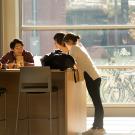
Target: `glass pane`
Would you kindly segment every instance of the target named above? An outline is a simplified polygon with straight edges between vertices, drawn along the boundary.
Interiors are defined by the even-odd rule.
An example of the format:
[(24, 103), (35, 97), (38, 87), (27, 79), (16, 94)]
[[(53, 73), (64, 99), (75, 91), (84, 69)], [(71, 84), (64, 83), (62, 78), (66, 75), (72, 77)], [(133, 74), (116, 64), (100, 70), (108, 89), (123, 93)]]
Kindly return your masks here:
[[(77, 31), (71, 31), (81, 36), (81, 41), (83, 45), (87, 48), (87, 50), (94, 61), (96, 65), (135, 65), (135, 38), (134, 36), (135, 30), (83, 30), (79, 31), (75, 30)], [(39, 55), (41, 56), (47, 53), (48, 53), (54, 49), (54, 44), (53, 37), (56, 32), (59, 32), (57, 31), (24, 31), (22, 36), (24, 43), (25, 41), (26, 49), (30, 50), (33, 54), (34, 55)]]
[(39, 56), (46, 54), (50, 52), (54, 49), (54, 45), (53, 36), (55, 32), (49, 31), (23, 31), (22, 34), (22, 38), (25, 44), (25, 48), (33, 53), (34, 56), (38, 55)]
[(56, 0), (22, 0), (22, 15), (23, 25), (33, 25), (31, 24), (36, 25), (36, 24), (39, 25), (47, 25), (45, 24), (49, 25), (60, 24), (58, 25), (62, 24), (65, 24), (66, 19), (65, 18), (66, 13), (65, 12), (66, 6), (65, 8), (66, 4), (65, 5), (66, 1), (64, 0), (58, 0), (60, 1)]
[(135, 24), (133, 20), (134, 20), (135, 12), (135, 1), (133, 0), (22, 0), (22, 15), (23, 25), (59, 25), (63, 24), (63, 25), (67, 24), (71, 25), (84, 24), (130, 24)]
[[(99, 68), (100, 71), (102, 76), (101, 89), (101, 96), (103, 103), (124, 103), (122, 104), (129, 103), (135, 103), (135, 86), (134, 88), (135, 82), (135, 70), (132, 68), (108, 68), (110, 69)], [(91, 97), (87, 96), (87, 104), (92, 103), (90, 98)], [(88, 96), (88, 93), (87, 94)]]

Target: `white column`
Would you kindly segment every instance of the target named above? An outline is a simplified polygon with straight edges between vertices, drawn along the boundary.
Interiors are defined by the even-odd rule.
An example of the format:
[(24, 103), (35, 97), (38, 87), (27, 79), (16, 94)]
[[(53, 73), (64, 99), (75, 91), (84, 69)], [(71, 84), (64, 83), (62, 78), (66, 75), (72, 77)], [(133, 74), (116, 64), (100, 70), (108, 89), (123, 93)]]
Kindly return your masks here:
[(9, 49), (9, 45), (12, 39), (20, 37), (19, 36), (19, 1), (17, 0), (2, 0), (2, 20), (3, 36), (3, 54), (5, 54), (8, 50), (9, 52), (10, 47)]

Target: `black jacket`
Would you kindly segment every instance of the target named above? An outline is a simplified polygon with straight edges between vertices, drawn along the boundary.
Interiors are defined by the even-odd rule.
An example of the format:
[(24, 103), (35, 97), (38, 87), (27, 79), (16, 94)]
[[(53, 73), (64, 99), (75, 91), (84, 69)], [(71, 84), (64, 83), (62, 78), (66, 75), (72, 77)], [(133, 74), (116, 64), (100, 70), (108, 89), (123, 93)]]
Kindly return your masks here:
[(45, 55), (42, 59), (41, 57), (41, 62), (42, 66), (50, 66), (51, 69), (57, 69), (64, 70), (68, 68), (73, 68), (73, 67), (75, 63), (75, 62), (72, 56), (68, 54), (66, 54), (59, 50), (55, 50), (55, 51)]

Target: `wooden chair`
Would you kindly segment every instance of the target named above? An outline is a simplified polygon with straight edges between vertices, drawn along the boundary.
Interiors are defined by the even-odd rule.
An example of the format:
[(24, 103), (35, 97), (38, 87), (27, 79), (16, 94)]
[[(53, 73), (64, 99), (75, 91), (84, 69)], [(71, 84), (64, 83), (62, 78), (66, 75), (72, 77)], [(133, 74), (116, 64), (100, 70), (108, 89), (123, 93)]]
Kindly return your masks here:
[(22, 92), (27, 94), (31, 93), (29, 94), (36, 93), (42, 94), (45, 93), (49, 93), (49, 120), (50, 126), (49, 124), (50, 130), (50, 135), (52, 134), (52, 93), (51, 74), (50, 67), (21, 67), (20, 70), (20, 76), (19, 87), (18, 102), (17, 113), (16, 120), (16, 124), (15, 135), (17, 135), (18, 125), (19, 113), (19, 109), (20, 95)]

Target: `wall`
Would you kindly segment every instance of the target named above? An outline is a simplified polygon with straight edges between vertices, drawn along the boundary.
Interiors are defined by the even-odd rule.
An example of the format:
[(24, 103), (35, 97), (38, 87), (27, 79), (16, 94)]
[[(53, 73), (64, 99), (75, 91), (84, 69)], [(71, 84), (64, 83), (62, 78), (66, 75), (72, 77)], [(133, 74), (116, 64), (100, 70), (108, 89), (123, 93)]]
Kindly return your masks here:
[(2, 54), (2, 1), (0, 1), (0, 58)]

